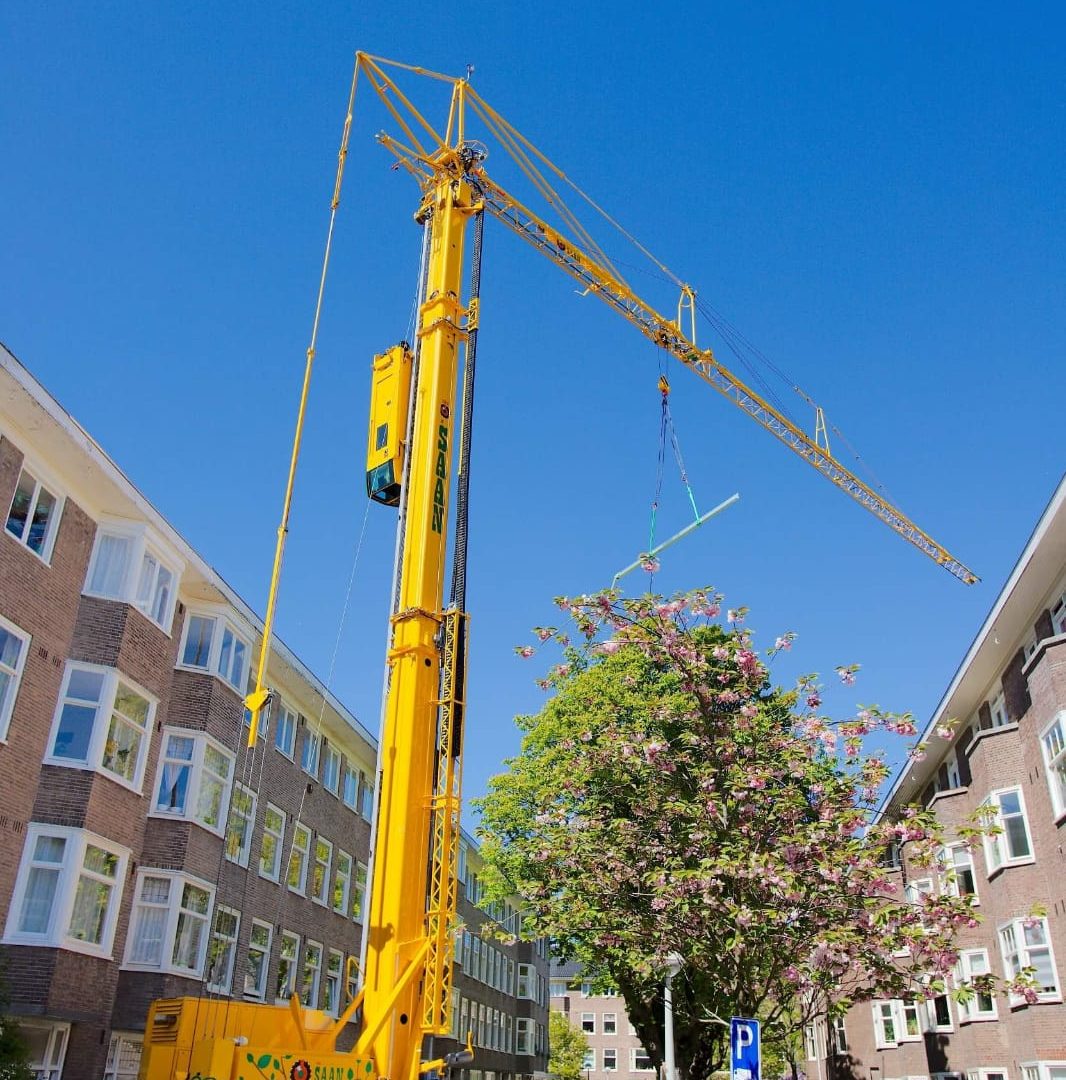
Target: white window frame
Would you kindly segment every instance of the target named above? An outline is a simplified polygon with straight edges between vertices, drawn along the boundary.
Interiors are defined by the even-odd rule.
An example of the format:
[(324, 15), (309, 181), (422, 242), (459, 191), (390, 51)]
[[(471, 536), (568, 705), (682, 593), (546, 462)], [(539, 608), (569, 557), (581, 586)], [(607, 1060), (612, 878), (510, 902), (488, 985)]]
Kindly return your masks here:
[[(997, 935), (999, 942), (1005, 977), (1009, 980), (1016, 976), (1021, 970), (1031, 966), (1030, 958), (1033, 950), (1047, 950), (1049, 966), (1056, 979), (1054, 991), (1037, 991), (1039, 1003), (1054, 1003), (1062, 1001), (1062, 981), (1057, 966), (1047, 917), (1019, 917), (999, 925)], [(1031, 945), (1026, 940), (1026, 922), (1039, 923), (1044, 939), (1043, 944)], [(1011, 993), (1009, 997), (1012, 1007), (1019, 1007), (1025, 1003), (1025, 997)], [(1006, 936), (1009, 932), (1014, 939), (1015, 953), (1008, 952)], [(1011, 958), (1017, 956), (1016, 970), (1012, 970)]]
[(322, 766), (321, 781), (324, 788), (334, 796), (338, 796), (339, 792), (341, 769), (341, 753), (327, 739), (322, 756)]
[[(113, 1032), (110, 1039), (103, 1080), (137, 1080), (143, 1049), (143, 1034), (128, 1032)], [(131, 1061), (123, 1055), (136, 1053), (136, 1062)]]
[(0, 661), (0, 676), (6, 676), (7, 681), (3, 696), (0, 700), (0, 743), (6, 742), (12, 716), (32, 638), (28, 633), (4, 617), (0, 615), (0, 628), (18, 642), (19, 650), (13, 666)]
[[(160, 745), (157, 778), (150, 817), (189, 821), (217, 836), (224, 836), (228, 825), (230, 793), (234, 779), (235, 758), (233, 752), (204, 732), (187, 728), (167, 726), (163, 728)], [(180, 808), (161, 805), (168, 761), (174, 761), (179, 768), (189, 768), (189, 778), (185, 793), (184, 806)], [(213, 824), (202, 814), (200, 804), (201, 796), (209, 782), (221, 783), (218, 822)], [(168, 750), (171, 737), (190, 740), (193, 744), (191, 759), (170, 757)], [(208, 747), (227, 762), (228, 768), (225, 777), (208, 767), (207, 756)]]
[[(212, 978), (212, 965), (208, 963), (206, 987), (214, 993), (229, 995), (232, 990), (232, 981), (240, 933), (241, 911), (220, 904), (215, 906), (211, 919), (207, 960), (211, 960), (216, 940), (229, 944), (224, 945), (226, 959), (221, 973), (221, 978)], [(232, 936), (221, 933), (219, 925), (220, 916), (232, 917), (234, 921)]]
[[(48, 739), (44, 764), (95, 772), (128, 789), (141, 794), (158, 699), (117, 668), (77, 661), (67, 661)], [(141, 729), (138, 755), (132, 780), (105, 766), (104, 760), (108, 747), (111, 724), (116, 712), (116, 700), (120, 682), (148, 703), (145, 722)], [(74, 708), (93, 707), (94, 717), (84, 760), (55, 754), (55, 743), (60, 731), (64, 709), (69, 704)], [(99, 675), (103, 678), (99, 701), (90, 703), (87, 699), (68, 699), (71, 676), (77, 672)], [(124, 714), (117, 713), (124, 723), (137, 728)]]
[[(115, 933), (131, 853), (129, 849), (89, 831), (69, 827), (29, 822), (9, 907), (3, 944), (45, 946), (111, 959)], [(84, 872), (90, 882), (108, 880), (97, 872), (85, 869), (85, 858), (90, 845), (116, 858), (115, 873), (110, 879), (111, 893), (99, 943), (85, 941), (71, 935), (70, 931), (80, 880)], [(28, 887), (35, 868), (55, 877), (47, 925), (41, 933), (19, 930)], [(61, 860), (54, 862), (36, 859), (37, 840), (42, 837), (61, 838), (64, 842)]]
[(359, 777), (359, 812), (366, 821), (372, 821), (374, 804), (375, 789), (368, 774), (360, 770)]
[[(955, 1031), (951, 1007), (951, 994), (943, 993), (927, 999), (924, 1003), (926, 1012), (925, 1030), (934, 1033), (949, 1033)], [(936, 1013), (936, 1002), (943, 999), (947, 1007), (948, 1015), (948, 1021), (943, 1024), (939, 1023)]]
[(309, 726), (305, 726), (305, 732), (303, 741), (301, 745), (301, 769), (308, 775), (317, 781), (319, 774), (319, 770), (321, 755), (322, 737), (320, 731), (312, 731)]
[[(321, 988), (321, 980), (324, 956), (322, 943), (308, 938), (304, 944), (303, 956), (300, 968), (300, 1001), (306, 1008), (317, 1009)], [(312, 964), (312, 956), (317, 956), (317, 962)], [(311, 977), (309, 986), (307, 985), (309, 973)]]
[[(955, 970), (955, 982), (958, 987), (969, 984), (974, 978), (992, 974), (988, 950), (983, 948), (961, 950)], [(980, 995), (975, 992), (974, 999), (967, 1003), (958, 1003), (959, 1024), (999, 1020), (995, 993), (982, 994), (990, 1000), (991, 1008), (987, 1010), (980, 1008)], [(974, 957), (980, 957), (979, 966), (980, 970), (975, 970)]]
[[(280, 934), (279, 959), (275, 983), (275, 1000), (277, 1004), (288, 1004), (292, 994), (298, 985), (301, 972), (299, 964), (301, 939), (299, 935), (287, 930), (282, 930)], [(293, 953), (284, 988), (279, 985), (278, 980), (282, 972), (282, 962), (290, 960), (284, 956), (286, 942), (293, 943)], [(284, 989), (283, 994), (277, 992)]]
[[(1059, 820), (1066, 815), (1066, 709), (1059, 711), (1041, 733), (1041, 749), (1045, 765), (1046, 777), (1055, 820)], [(0, 732), (3, 728), (3, 718), (0, 714)]]
[[(965, 842), (955, 842), (945, 845), (941, 852), (941, 859), (945, 869), (940, 881), (941, 890), (944, 894), (957, 897), (967, 895), (972, 906), (978, 906), (980, 902), (977, 887), (977, 877), (972, 848)], [(967, 894), (961, 894), (959, 877), (960, 865), (969, 871), (974, 890)], [(965, 863), (961, 864), (955, 856), (956, 851), (962, 851), (965, 855)]]
[[(272, 924), (258, 919), (253, 919), (245, 955), (244, 987), (243, 996), (251, 1000), (264, 1001), (269, 980), (274, 928)], [(263, 957), (258, 983), (249, 990), (249, 976), (251, 969), (249, 958), (253, 952)], [(260, 942), (252, 942), (256, 929), (266, 930), (266, 941), (265, 946)]]
[[(255, 826), (258, 801), (258, 796), (256, 791), (239, 782), (235, 782), (229, 796), (229, 811), (227, 819), (224, 850), (226, 859), (242, 867), (248, 868)], [(231, 851), (231, 840), (238, 835), (233, 828), (235, 820), (244, 821), (246, 825), (241, 837), (240, 846)], [(250, 808), (246, 816), (237, 808), (240, 795), (250, 797)]]
[(364, 924), (369, 900), (368, 875), (368, 866), (355, 859), (353, 870), (351, 893), (351, 911), (353, 921)]
[[(264, 815), (263, 831), (260, 843), (259, 866), (259, 876), (270, 881), (279, 882), (283, 862), (284, 844), (287, 820), (287, 814), (279, 807), (268, 801)], [(267, 835), (275, 838), (274, 855), (274, 862), (271, 871), (264, 870), (263, 861), (263, 846)], [(280, 832), (268, 826), (268, 817), (272, 811), (281, 817)]]
[[(170, 636), (172, 629), (180, 582), (186, 564), (147, 524), (117, 519), (104, 518), (98, 523), (82, 595), (122, 602), (133, 606)], [(105, 542), (110, 538), (128, 545), (124, 564), (114, 582), (94, 582)], [(169, 587), (160, 581), (163, 572), (170, 576)], [(161, 595), (161, 588), (167, 591)]]
[[(1033, 850), (1032, 832), (1029, 826), (1024, 794), (1020, 786), (992, 790), (983, 802), (981, 806), (995, 806), (995, 814), (988, 817), (989, 822), (998, 826), (1001, 831), (995, 836), (984, 835), (982, 838), (986, 861), (987, 876), (991, 879), (996, 873), (1008, 867), (1031, 864), (1035, 861)], [(1008, 832), (1003, 820), (1001, 797), (1013, 793), (1018, 794), (1019, 812), (1024, 826), (1029, 853), (1021, 856), (1009, 856)]]
[[(581, 1030), (586, 1034), (596, 1034), (596, 1014), (593, 1012), (581, 1012)], [(521, 975), (520, 977), (520, 987), (521, 985)]]
[(581, 1068), (581, 1072), (587, 1073), (597, 1070), (596, 1061), (596, 1048), (590, 1046), (585, 1048), (583, 1062)]
[[(178, 653), (177, 669), (194, 672), (211, 674), (236, 693), (243, 695), (247, 681), (252, 649), (252, 635), (242, 628), (238, 622), (222, 609), (206, 607), (190, 607), (186, 613)], [(185, 660), (190, 633), (194, 619), (208, 620), (214, 623), (203, 664)], [(233, 649), (228, 659), (222, 656), (226, 633), (243, 648), (238, 670), (234, 671), (234, 662), (238, 653)]]
[(359, 770), (350, 763), (344, 766), (342, 780), (341, 795), (344, 805), (358, 813)]
[[(325, 996), (322, 1009), (335, 1018), (340, 1014), (342, 996), (341, 996), (344, 973), (344, 952), (330, 947), (326, 958), (324, 986)], [(454, 989), (453, 996), (458, 994), (458, 990)]]
[[(294, 825), (292, 837), (290, 841), (289, 858), (286, 864), (285, 882), (289, 890), (300, 895), (306, 895), (307, 880), (313, 835), (311, 829), (301, 822), (297, 821)], [(297, 859), (299, 863), (298, 884), (292, 884), (293, 869)], [(297, 838), (303, 838), (300, 843)]]
[(19, 1024), (22, 1029), (46, 1029), (48, 1033), (45, 1045), (45, 1055), (41, 1058), (32, 1059), (28, 1062), (30, 1070), (36, 1080), (60, 1080), (65, 1063), (65, 1056), (69, 1041), (70, 1023), (49, 1021), (33, 1018), (20, 1019)]
[(617, 1048), (608, 1047), (602, 1049), (602, 1067), (605, 1072), (617, 1072)]
[[(630, 1072), (651, 1072), (654, 1068), (646, 1051), (642, 1046), (630, 1047)], [(648, 1063), (641, 1067), (637, 1063), (641, 1057)]]
[[(143, 866), (138, 872), (135, 883), (123, 969), (143, 971), (157, 971), (189, 977), (199, 977), (203, 975), (213, 923), (215, 887), (212, 883), (189, 874)], [(175, 962), (174, 957), (180, 923), (187, 912), (184, 906), (184, 893), (186, 886), (206, 892), (208, 896), (206, 912), (187, 911), (193, 921), (202, 923), (202, 930), (195, 964), (192, 968)], [(161, 936), (161, 950), (159, 962), (132, 959), (137, 941), (139, 910), (145, 907), (165, 911)], [(169, 879), (170, 883), (166, 902), (142, 900), (142, 884), (146, 878)]]
[(1052, 623), (1052, 631), (1054, 637), (1062, 634), (1066, 634), (1066, 591), (1063, 591), (1056, 602), (1049, 606), (1049, 612)]
[[(1022, 1072), (1023, 1080), (1066, 1080), (1066, 1060), (1041, 1060), (1037, 1061), (1029, 1061), (1020, 1063), (1019, 1067)], [(1052, 1069), (1061, 1074), (1057, 1077), (1052, 1077)]]
[[(65, 496), (44, 470), (39, 469), (36, 464), (24, 458), (11, 499), (8, 503), (4, 517), (5, 523), (3, 532), (40, 560), (46, 565), (50, 564), (65, 504)], [(27, 541), (42, 489), (54, 498), (53, 510), (46, 524), (41, 550), (35, 550)], [(10, 528), (11, 512), (23, 475), (27, 475), (34, 483), (29, 509), (21, 531), (17, 533)]]
[(533, 1042), (535, 1035), (533, 1027), (535, 1021), (531, 1018), (517, 1017), (515, 1023), (516, 1035), (515, 1054), (521, 1056), (530, 1056), (534, 1054)]
[(298, 724), (298, 713), (282, 700), (278, 702), (277, 717), (274, 736), (274, 745), (276, 750), (290, 760), (295, 760), (296, 735)]
[[(321, 834), (314, 836), (311, 865), (311, 898), (313, 902), (325, 907), (329, 906), (332, 896), (332, 869), (334, 845)], [(325, 863), (320, 858), (320, 846), (325, 848)], [(319, 871), (321, 867), (321, 876), (319, 880)]]
[(994, 1077), (999, 1077), (1003, 1080), (1009, 1080), (1009, 1071), (1004, 1067), (983, 1067), (977, 1069), (967, 1070), (965, 1074), (966, 1080), (993, 1080)]
[[(339, 847), (335, 852), (333, 870), (333, 879), (330, 891), (330, 906), (333, 911), (347, 918), (349, 908), (351, 887), (354, 864), (353, 856)], [(347, 873), (342, 873), (341, 867), (346, 860), (347, 866)], [(341, 886), (339, 897), (337, 888), (338, 884)]]
[[(917, 1000), (905, 1001), (901, 999), (881, 1000), (871, 1002), (874, 1022), (875, 1043), (877, 1049), (891, 1049), (903, 1043), (921, 1041), (923, 1037), (923, 1025)], [(891, 1020), (893, 1027), (893, 1039), (888, 1038), (884, 1025), (885, 1020)], [(913, 1015), (915, 1032), (908, 1032), (907, 1014)], [(884, 1006), (888, 1006), (888, 1015), (886, 1015)]]

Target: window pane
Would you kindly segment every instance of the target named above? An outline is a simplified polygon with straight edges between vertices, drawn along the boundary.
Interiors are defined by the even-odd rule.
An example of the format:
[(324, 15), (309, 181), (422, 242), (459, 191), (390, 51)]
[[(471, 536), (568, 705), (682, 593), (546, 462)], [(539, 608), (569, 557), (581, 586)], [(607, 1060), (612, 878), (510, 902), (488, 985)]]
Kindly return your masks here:
[(77, 700), (83, 702), (100, 703), (105, 675), (101, 672), (87, 670), (80, 668), (73, 668), (70, 673), (66, 695), (67, 700)]
[(63, 708), (53, 750), (53, 756), (86, 763), (96, 712), (96, 707), (66, 704)]
[(217, 827), (221, 819), (221, 812), (224, 790), (224, 783), (210, 774), (205, 772), (201, 779), (197, 803), (196, 816), (198, 820), (211, 827)]
[(47, 539), (49, 526), (56, 504), (56, 497), (42, 487), (38, 490), (38, 496), (28, 534), (25, 539), (26, 544), (38, 554), (42, 553)]
[(129, 537), (101, 534), (98, 541), (89, 583), (89, 591), (100, 595), (122, 599), (132, 543)]
[(1009, 843), (1010, 857), (1015, 858), (1021, 858), (1030, 855), (1029, 842), (1024, 817), (1020, 815), (1006, 818), (1005, 825), (1006, 833)]
[(215, 625), (215, 619), (197, 615), (192, 615), (189, 621), (189, 627), (182, 659), (182, 663), (189, 666), (204, 668), (208, 667), (212, 636)]
[(19, 922), (19, 932), (41, 934), (47, 933), (60, 872), (56, 869), (33, 867), (28, 876)]
[(31, 503), (36, 485), (34, 480), (27, 472), (23, 471), (20, 476), (12, 502), (6, 526), (7, 530), (19, 539), (23, 537)]
[(112, 891), (111, 885), (84, 876), (80, 876), (78, 882), (68, 935), (74, 939), (96, 944), (102, 943), (107, 913)]
[(157, 809), (166, 810), (180, 813), (184, 811), (187, 797), (191, 766), (174, 762), (166, 762), (163, 768), (160, 783), (160, 787), (156, 805)]

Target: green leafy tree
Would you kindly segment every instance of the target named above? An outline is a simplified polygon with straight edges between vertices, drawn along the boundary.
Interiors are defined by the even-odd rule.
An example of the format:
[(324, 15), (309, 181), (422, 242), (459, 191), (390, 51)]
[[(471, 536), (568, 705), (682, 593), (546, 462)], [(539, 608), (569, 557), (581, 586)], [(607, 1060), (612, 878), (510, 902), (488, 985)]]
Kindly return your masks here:
[[(728, 1022), (731, 1015), (760, 1016), (766, 1043), (786, 1045), (804, 1023), (864, 997), (905, 998), (943, 992), (956, 957), (952, 942), (956, 927), (976, 922), (968, 898), (943, 895), (907, 904), (882, 864), (889, 843), (907, 845), (909, 862), (950, 874), (938, 861), (943, 840), (933, 815), (916, 809), (898, 822), (870, 820), (888, 770), (883, 758), (863, 754), (863, 738), (875, 730), (913, 735), (913, 720), (868, 708), (837, 724), (822, 716), (818, 679), (806, 675), (787, 691), (770, 685), (768, 664), (793, 641), (785, 634), (760, 658), (739, 608), (719, 622), (720, 598), (703, 589), (666, 601), (652, 596), (625, 602), (612, 593), (557, 602), (576, 621), (578, 646), (552, 627), (537, 630), (540, 640), (561, 642), (565, 656), (543, 682), (554, 694), (538, 714), (518, 718), (523, 748), (480, 803), (483, 852), (493, 868), (492, 887), (500, 896), (517, 889), (531, 910), (528, 933), (551, 935), (560, 954), (617, 987), (651, 1060), (662, 1061), (663, 978), (669, 953), (681, 954), (684, 968), (674, 982), (676, 1060), (689, 1080), (703, 1080), (728, 1064)], [(840, 667), (837, 676), (850, 685), (858, 668)]]
[(549, 1071), (561, 1080), (581, 1080), (583, 1066), (588, 1047), (588, 1041), (584, 1032), (571, 1024), (565, 1014), (553, 1011), (549, 1017), (549, 1042), (550, 1048)]

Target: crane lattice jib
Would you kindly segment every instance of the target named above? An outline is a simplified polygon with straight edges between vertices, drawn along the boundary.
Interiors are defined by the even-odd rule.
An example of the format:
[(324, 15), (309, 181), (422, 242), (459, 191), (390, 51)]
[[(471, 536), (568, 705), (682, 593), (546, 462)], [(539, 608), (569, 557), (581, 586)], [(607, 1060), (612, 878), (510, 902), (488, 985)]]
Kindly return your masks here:
[(485, 196), (485, 209), (634, 324), (645, 336), (664, 348), (878, 518), (967, 585), (977, 582), (977, 576), (892, 504), (871, 489), (714, 358), (710, 349), (699, 349), (679, 329), (675, 323), (665, 319), (572, 242), (524, 208), (484, 175), (476, 178)]

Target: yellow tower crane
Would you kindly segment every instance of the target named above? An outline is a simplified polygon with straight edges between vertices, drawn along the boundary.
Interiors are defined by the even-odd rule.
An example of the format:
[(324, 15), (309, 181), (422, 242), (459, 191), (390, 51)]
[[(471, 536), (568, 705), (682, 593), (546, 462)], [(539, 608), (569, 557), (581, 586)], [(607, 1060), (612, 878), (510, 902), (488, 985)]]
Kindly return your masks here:
[[(401, 136), (382, 134), (377, 138), (420, 183), (421, 197), (416, 218), (426, 231), (426, 267), (414, 348), (403, 343), (374, 358), (366, 486), (371, 500), (399, 507), (399, 553), (381, 737), (371, 883), (361, 989), (338, 1019), (302, 1006), (294, 995), (289, 1008), (193, 998), (164, 999), (152, 1004), (147, 1026), (140, 1080), (394, 1080), (442, 1075), (473, 1057), (470, 1045), (448, 1056), (434, 1055), (431, 1041), (451, 1031), (452, 935), (455, 928), (467, 617), (465, 610), (465, 506), (478, 309), (476, 292), (464, 302), (462, 280), (467, 225), (475, 220), (475, 284), (480, 266), (480, 229), (487, 211), (727, 398), (859, 503), (965, 584), (978, 580), (959, 560), (831, 456), (822, 415), (813, 440), (696, 343), (696, 293), (683, 282), (676, 320), (667, 320), (633, 291), (567, 206), (554, 184), (570, 180), (476, 93), (467, 79), (445, 76), (359, 53), (355, 77), (364, 76), (397, 123)], [(484, 145), (467, 138), (467, 112), (474, 113), (573, 232), (567, 235), (535, 215), (486, 173)], [(253, 715), (251, 742), (267, 692), (264, 679), (314, 343), (313, 334), (274, 566), (256, 688), (247, 701)], [(439, 133), (413, 105), (387, 70), (404, 70), (450, 86), (450, 109), (445, 128)], [(457, 524), (451, 600), (444, 602), (452, 480), (457, 480)], [(358, 1013), (362, 1023), (352, 1050), (338, 1049), (349, 1020)], [(351, 119), (350, 101), (332, 207), (336, 211)]]

